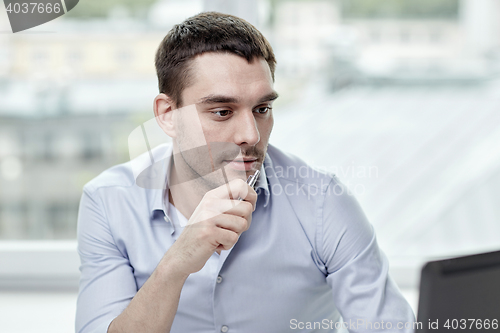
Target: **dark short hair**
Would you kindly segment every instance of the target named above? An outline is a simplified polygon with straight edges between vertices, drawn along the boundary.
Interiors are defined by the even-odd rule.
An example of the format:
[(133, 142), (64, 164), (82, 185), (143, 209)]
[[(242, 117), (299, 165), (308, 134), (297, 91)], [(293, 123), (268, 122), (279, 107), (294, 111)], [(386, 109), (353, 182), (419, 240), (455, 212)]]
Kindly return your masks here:
[(245, 58), (250, 63), (253, 59), (262, 57), (269, 65), (273, 81), (276, 62), (272, 47), (263, 35), (252, 25), (246, 21), (236, 16), (214, 12), (205, 12), (189, 18), (183, 22), (174, 26), (165, 37), (161, 43), (156, 53), (155, 64), (160, 92), (169, 96), (177, 106), (182, 106), (181, 92), (191, 84), (192, 76), (190, 72), (190, 61), (196, 56), (206, 52), (229, 52)]

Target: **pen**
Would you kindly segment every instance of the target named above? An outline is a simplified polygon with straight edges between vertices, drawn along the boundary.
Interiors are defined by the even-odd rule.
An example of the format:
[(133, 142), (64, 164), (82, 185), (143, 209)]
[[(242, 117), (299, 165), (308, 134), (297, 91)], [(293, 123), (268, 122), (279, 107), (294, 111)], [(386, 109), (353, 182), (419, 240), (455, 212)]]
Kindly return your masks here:
[[(247, 184), (253, 188), (256, 182), (257, 181), (260, 174), (260, 170), (256, 170), (254, 174), (249, 176), (246, 182)], [(240, 197), (237, 199), (240, 201), (243, 199)]]
[(249, 186), (254, 187), (255, 184), (258, 179), (258, 178), (260, 174), (260, 170), (256, 170), (254, 174), (249, 176), (246, 182)]

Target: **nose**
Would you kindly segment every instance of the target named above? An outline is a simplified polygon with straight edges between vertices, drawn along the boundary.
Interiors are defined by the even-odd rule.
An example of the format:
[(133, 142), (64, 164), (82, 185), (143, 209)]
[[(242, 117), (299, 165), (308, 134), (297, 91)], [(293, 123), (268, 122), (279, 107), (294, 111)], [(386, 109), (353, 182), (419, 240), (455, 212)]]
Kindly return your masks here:
[(237, 124), (235, 128), (234, 141), (237, 145), (241, 146), (246, 144), (252, 146), (256, 145), (260, 140), (260, 134), (253, 112), (249, 112), (241, 112), (238, 118), (239, 119), (235, 119)]

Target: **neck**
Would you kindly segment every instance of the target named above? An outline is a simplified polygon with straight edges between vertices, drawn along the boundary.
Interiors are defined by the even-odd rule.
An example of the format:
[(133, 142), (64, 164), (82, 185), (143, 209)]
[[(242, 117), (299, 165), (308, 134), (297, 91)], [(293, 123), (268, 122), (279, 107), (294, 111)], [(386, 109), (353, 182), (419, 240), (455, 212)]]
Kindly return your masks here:
[(171, 162), (169, 185), (169, 202), (173, 205), (188, 219), (189, 219), (200, 202), (206, 192), (198, 178), (193, 179), (187, 175), (183, 175), (182, 171), (177, 168), (173, 158)]

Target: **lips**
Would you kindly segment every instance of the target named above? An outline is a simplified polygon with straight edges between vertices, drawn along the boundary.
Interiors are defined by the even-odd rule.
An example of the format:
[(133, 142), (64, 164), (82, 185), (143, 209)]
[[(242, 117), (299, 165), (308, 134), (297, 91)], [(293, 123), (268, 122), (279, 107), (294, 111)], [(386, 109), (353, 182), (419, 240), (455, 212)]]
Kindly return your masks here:
[(252, 162), (257, 160), (257, 158), (244, 158), (242, 159), (238, 159), (232, 160), (235, 162)]
[(222, 160), (226, 163), (233, 162), (243, 163), (254, 162), (258, 160), (258, 158), (256, 157), (243, 157), (239, 156), (233, 159), (226, 159)]
[(231, 167), (237, 170), (246, 171), (250, 170), (254, 170), (258, 160), (257, 158), (242, 158), (244, 159), (240, 159), (230, 160), (232, 161), (225, 160), (224, 163), (226, 163)]

